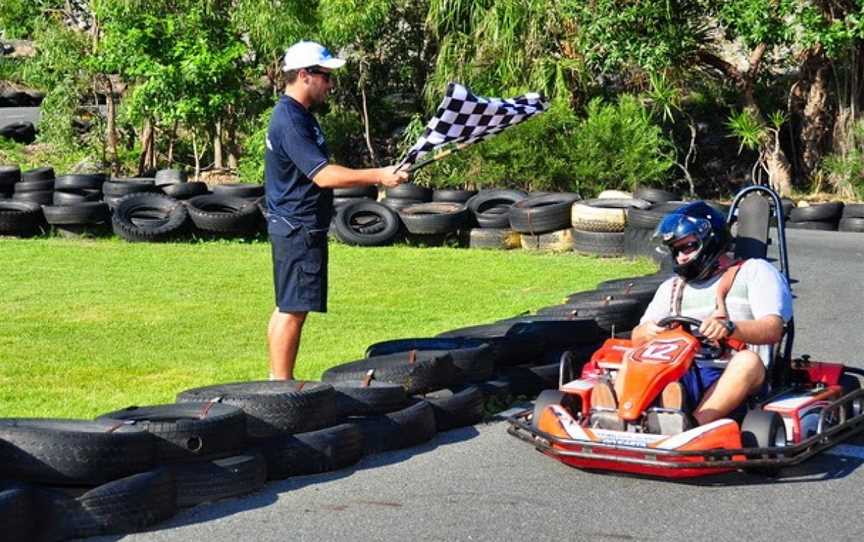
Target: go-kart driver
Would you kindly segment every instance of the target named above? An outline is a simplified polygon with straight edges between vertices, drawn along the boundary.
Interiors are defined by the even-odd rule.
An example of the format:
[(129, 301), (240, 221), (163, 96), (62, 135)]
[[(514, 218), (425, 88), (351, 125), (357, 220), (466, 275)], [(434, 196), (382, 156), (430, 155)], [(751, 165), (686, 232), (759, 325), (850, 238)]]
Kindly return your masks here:
[[(674, 260), (675, 276), (661, 284), (637, 327), (631, 332), (634, 345), (644, 344), (666, 328), (656, 325), (662, 318), (673, 315), (687, 316), (704, 321), (698, 331), (708, 339), (715, 341), (731, 338), (747, 343), (747, 348), (724, 356), (720, 359), (698, 359), (681, 381), (669, 384), (662, 393), (661, 406), (691, 413), (693, 422), (702, 425), (738, 413), (746, 398), (762, 390), (766, 380), (766, 368), (771, 360), (772, 346), (781, 340), (785, 323), (792, 318), (792, 299), (788, 284), (776, 268), (763, 259), (749, 259), (730, 272), (735, 263), (727, 254), (731, 239), (724, 217), (701, 200), (682, 207), (664, 217), (655, 233), (669, 249)], [(593, 392), (592, 405), (615, 408), (616, 402), (612, 386), (600, 384)], [(729, 288), (725, 298), (717, 296), (718, 284), (721, 290)], [(692, 420), (685, 420), (685, 429)]]

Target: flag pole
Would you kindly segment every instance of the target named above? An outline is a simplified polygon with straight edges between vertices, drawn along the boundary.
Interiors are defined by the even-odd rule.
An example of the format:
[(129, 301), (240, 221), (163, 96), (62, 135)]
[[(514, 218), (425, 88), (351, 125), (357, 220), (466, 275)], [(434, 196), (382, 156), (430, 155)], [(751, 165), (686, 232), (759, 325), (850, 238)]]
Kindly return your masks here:
[[(407, 171), (412, 173), (422, 168), (448, 156), (459, 150), (466, 148), (470, 144), (462, 142), (455, 146), (435, 153), (432, 157), (412, 165)], [(402, 168), (401, 167), (396, 169), (397, 171)]]

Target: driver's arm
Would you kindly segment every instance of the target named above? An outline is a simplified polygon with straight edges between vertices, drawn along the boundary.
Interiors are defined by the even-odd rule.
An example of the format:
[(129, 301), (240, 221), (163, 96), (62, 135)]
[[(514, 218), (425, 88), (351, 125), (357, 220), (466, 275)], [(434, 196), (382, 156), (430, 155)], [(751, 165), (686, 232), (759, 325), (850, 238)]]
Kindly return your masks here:
[(664, 330), (665, 328), (657, 325), (655, 321), (645, 321), (632, 330), (631, 335), (631, 339), (634, 346), (638, 346), (655, 338), (657, 334)]
[[(755, 320), (734, 320), (735, 330), (730, 337), (748, 344), (760, 345), (767, 344), (777, 344), (783, 337), (784, 321), (780, 316), (771, 314)], [(703, 321), (700, 331), (708, 338), (714, 340), (729, 338), (728, 331), (723, 320), (710, 318)]]

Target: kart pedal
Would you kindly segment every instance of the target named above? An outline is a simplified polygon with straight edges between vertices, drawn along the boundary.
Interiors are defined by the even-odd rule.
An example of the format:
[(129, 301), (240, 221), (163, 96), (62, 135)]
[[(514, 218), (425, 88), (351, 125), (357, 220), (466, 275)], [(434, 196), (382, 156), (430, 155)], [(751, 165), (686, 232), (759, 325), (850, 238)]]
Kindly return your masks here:
[(651, 409), (646, 416), (646, 427), (648, 432), (653, 434), (672, 435), (678, 434), (691, 429), (693, 425), (688, 417), (683, 411), (661, 410)]
[(600, 429), (620, 431), (625, 431), (626, 429), (625, 422), (618, 414), (616, 410), (606, 409), (592, 409), (589, 420), (590, 427)]

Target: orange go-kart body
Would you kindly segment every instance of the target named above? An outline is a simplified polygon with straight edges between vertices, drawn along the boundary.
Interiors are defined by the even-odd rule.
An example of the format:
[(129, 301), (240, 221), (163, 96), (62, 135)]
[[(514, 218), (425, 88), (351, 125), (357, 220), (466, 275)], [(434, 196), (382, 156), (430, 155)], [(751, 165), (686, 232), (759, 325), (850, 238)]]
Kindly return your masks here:
[[(739, 423), (732, 419), (723, 419), (671, 435), (646, 432), (644, 422), (647, 411), (663, 411), (654, 405), (666, 384), (680, 379), (691, 366), (700, 348), (699, 340), (680, 328), (663, 332), (646, 344), (635, 348), (630, 340), (608, 339), (583, 368), (581, 378), (560, 384), (560, 391), (566, 400), (524, 414), (523, 421), (512, 419), (510, 433), (529, 441), (520, 432), (530, 433), (539, 449), (573, 467), (672, 478), (695, 477), (722, 473), (749, 467), (770, 468), (772, 462), (794, 462), (816, 452), (806, 446), (808, 439), (815, 439), (816, 424), (807, 420), (811, 413), (819, 413), (844, 393), (838, 383), (843, 365), (828, 363), (810, 364), (800, 373), (815, 386), (775, 396), (759, 408), (782, 415), (791, 447), (788, 451), (791, 457), (783, 459), (783, 453), (765, 454), (762, 448), (758, 454), (742, 447), (742, 432)], [(624, 431), (591, 427), (590, 420), (593, 411), (591, 398), (595, 383), (616, 374), (619, 382), (617, 415), (627, 424)], [(852, 421), (864, 427), (864, 415)], [(793, 447), (800, 443), (801, 451)]]

